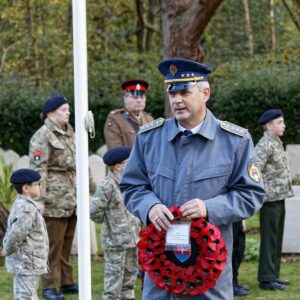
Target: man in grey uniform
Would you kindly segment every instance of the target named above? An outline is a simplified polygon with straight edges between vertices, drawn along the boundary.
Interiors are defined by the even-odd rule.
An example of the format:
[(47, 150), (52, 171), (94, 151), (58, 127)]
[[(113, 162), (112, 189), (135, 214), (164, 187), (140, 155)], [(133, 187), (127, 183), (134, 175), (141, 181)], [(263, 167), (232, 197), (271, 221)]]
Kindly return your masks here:
[(264, 191), (252, 140), (247, 130), (233, 124), (216, 119), (212, 113), (205, 107), (210, 95), (210, 87), (207, 80), (207, 75), (212, 71), (210, 67), (185, 59), (174, 58), (162, 61), (158, 67), (159, 71), (166, 76), (167, 92), (169, 96), (170, 104), (174, 117), (166, 120), (162, 118), (142, 127), (138, 135), (123, 177), (121, 181), (121, 187), (127, 208), (137, 216), (145, 224), (152, 223), (159, 230), (166, 230), (170, 228), (173, 216), (169, 208), (175, 205), (179, 207), (186, 218), (207, 218), (210, 223), (219, 226), (222, 235), (225, 239), (228, 251), (227, 266), (218, 280), (216, 286), (202, 295), (178, 297), (165, 291), (159, 289), (146, 273), (143, 292), (143, 299), (158, 299), (162, 300), (175, 299), (224, 299), (228, 300), (233, 298), (231, 262), (232, 242), (232, 223), (248, 218), (252, 215), (261, 207), (264, 195)]

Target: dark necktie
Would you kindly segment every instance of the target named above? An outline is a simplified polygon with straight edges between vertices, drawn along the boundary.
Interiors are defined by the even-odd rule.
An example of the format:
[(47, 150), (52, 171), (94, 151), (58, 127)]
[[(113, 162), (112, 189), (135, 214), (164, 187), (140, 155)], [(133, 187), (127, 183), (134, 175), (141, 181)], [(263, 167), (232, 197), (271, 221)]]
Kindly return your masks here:
[(193, 132), (189, 130), (184, 130), (183, 133), (186, 137), (187, 136), (193, 135)]

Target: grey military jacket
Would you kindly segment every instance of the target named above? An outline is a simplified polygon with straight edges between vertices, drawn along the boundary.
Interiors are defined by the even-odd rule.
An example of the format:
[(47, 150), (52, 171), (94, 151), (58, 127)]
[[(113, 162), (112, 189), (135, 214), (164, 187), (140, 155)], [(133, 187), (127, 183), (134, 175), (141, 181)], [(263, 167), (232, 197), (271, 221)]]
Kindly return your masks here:
[(103, 180), (97, 188), (96, 192), (91, 199), (90, 212), (91, 219), (97, 223), (102, 223), (101, 232), (101, 236), (102, 246), (105, 250), (109, 249), (120, 250), (134, 247), (138, 241), (138, 234), (140, 227), (140, 221), (125, 208), (124, 203), (119, 186), (119, 179), (115, 176), (113, 172), (109, 171), (107, 176)]
[(143, 299), (149, 300), (192, 299), (228, 300), (233, 298), (231, 261), (232, 247), (232, 223), (248, 218), (256, 212), (262, 205), (264, 193), (262, 180), (249, 172), (250, 168), (257, 163), (257, 159), (251, 137), (247, 131), (234, 125), (221, 126), (222, 122), (216, 119), (208, 109), (201, 127), (197, 133), (187, 137), (180, 131), (174, 118), (168, 119), (160, 126), (138, 134), (136, 141), (120, 185), (127, 208), (147, 224), (147, 217), (150, 209), (154, 204), (162, 203), (169, 207), (176, 205), (180, 207), (186, 201), (196, 198), (203, 199), (206, 204), (209, 222), (220, 227), (222, 235), (225, 239), (228, 252), (226, 269), (222, 273), (215, 286), (203, 295), (188, 297), (177, 297), (159, 289), (147, 274), (146, 274), (143, 290)]
[(292, 182), (287, 159), (282, 143), (279, 137), (272, 135), (268, 132), (264, 132), (264, 134), (257, 144), (255, 148), (258, 157), (260, 161), (260, 166), (261, 170), (266, 193), (264, 201), (267, 202), (282, 200), (289, 197), (293, 196), (292, 186)]
[(75, 187), (76, 183), (76, 177), (75, 173), (76, 167), (74, 132), (72, 127), (68, 123), (67, 130), (64, 130), (52, 121), (47, 118), (44, 125), (31, 137), (29, 149), (30, 166), (40, 174), (42, 178), (41, 181), (41, 197), (45, 204), (45, 209), (43, 215), (49, 217), (67, 217), (71, 216), (75, 213), (76, 203), (76, 191)]
[(48, 273), (48, 258), (49, 244), (47, 231), (44, 219), (38, 209), (37, 204), (35, 201), (23, 195), (18, 194), (16, 199), (13, 204), (8, 221), (8, 227), (3, 242), (3, 249), (6, 256), (6, 267), (8, 272), (25, 275), (38, 275)]

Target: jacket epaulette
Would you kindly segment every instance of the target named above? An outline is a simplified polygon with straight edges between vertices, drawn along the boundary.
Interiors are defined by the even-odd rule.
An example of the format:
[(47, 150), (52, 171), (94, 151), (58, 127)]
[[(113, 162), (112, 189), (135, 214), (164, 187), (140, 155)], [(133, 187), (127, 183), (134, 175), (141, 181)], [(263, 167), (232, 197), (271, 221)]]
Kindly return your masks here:
[(221, 121), (220, 124), (221, 128), (224, 130), (236, 135), (243, 137), (248, 130), (244, 128), (234, 124), (227, 121)]
[(164, 124), (165, 119), (163, 118), (159, 118), (146, 124), (140, 127), (138, 134), (146, 132), (155, 128), (157, 128)]

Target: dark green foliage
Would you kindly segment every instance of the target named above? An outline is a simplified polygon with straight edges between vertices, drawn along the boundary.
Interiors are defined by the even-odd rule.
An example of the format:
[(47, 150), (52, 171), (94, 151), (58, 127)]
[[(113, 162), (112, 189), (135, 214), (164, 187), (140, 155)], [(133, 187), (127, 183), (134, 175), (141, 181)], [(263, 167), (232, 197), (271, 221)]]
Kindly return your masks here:
[(215, 71), (212, 89), (213, 93), (210, 105), (217, 116), (221, 119), (230, 121), (248, 129), (252, 135), (255, 143), (260, 138), (263, 132), (263, 128), (257, 124), (258, 117), (266, 110), (272, 108), (279, 108), (283, 110), (286, 124), (286, 131), (283, 140), (285, 144), (295, 144), (300, 143), (300, 91), (299, 86), (300, 70), (299, 63), (294, 62), (283, 64), (277, 61), (260, 59), (251, 63), (237, 63), (225, 64)]
[[(158, 60), (153, 63), (156, 58), (149, 54), (131, 55), (133, 54), (125, 54), (121, 57), (111, 57), (106, 64), (96, 63), (90, 66), (89, 73), (89, 109), (93, 111), (95, 120), (96, 130), (96, 138), (90, 141), (90, 151), (94, 152), (104, 143), (103, 134), (103, 127), (108, 113), (113, 109), (122, 107), (122, 91), (119, 84), (124, 80), (131, 78), (140, 78), (148, 80), (150, 85), (147, 95), (147, 104), (146, 111), (151, 112), (155, 118), (159, 117), (163, 115), (164, 103), (163, 80), (156, 68)], [(41, 125), (39, 117), (40, 111), (43, 104), (51, 95), (60, 94), (65, 95), (69, 100), (72, 113), (74, 110), (73, 81), (53, 81), (36, 86), (30, 81), (23, 78), (14, 79), (10, 78), (1, 79), (0, 86), (0, 147), (4, 149), (12, 149), (21, 155), (28, 154), (28, 147), (29, 141), (32, 135)], [(72, 114), (71, 122), (74, 126), (74, 114)], [(133, 64), (137, 68), (132, 68)]]

